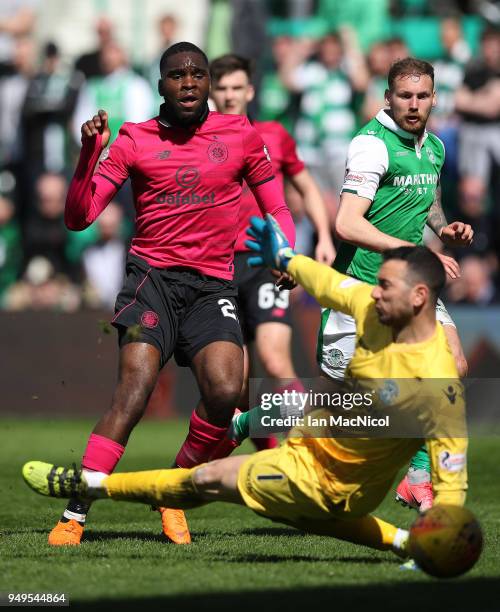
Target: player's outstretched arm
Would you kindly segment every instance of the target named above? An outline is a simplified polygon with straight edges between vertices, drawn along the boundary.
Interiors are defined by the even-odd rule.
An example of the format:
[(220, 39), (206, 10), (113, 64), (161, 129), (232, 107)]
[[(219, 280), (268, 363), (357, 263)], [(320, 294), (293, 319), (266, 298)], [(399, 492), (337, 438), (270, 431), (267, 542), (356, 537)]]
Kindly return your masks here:
[(101, 177), (94, 177), (94, 172), (99, 160), (102, 151), (108, 143), (110, 138), (110, 130), (108, 124), (108, 116), (105, 110), (99, 110), (97, 115), (85, 122), (81, 128), (82, 148), (78, 164), (68, 190), (65, 211), (65, 222), (68, 229), (79, 231), (84, 229), (92, 223), (112, 199), (117, 190), (116, 184)]
[(266, 266), (286, 272), (309, 293), (318, 300), (322, 306), (336, 309), (351, 315), (365, 308), (371, 301), (371, 286), (344, 275), (329, 267), (302, 255), (297, 255), (290, 246), (279, 225), (273, 217), (268, 214), (265, 220), (255, 217), (251, 217), (251, 227), (247, 232), (252, 239), (246, 241), (246, 245), (255, 252), (255, 256), (250, 258), (248, 262), (250, 266)]

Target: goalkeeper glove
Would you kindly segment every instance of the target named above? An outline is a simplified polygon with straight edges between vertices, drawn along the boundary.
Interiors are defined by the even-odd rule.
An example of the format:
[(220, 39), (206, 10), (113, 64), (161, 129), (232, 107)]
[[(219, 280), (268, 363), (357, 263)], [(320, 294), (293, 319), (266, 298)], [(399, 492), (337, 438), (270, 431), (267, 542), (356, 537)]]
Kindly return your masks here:
[(266, 266), (283, 271), (286, 271), (289, 262), (296, 254), (290, 246), (286, 237), (278, 224), (271, 214), (267, 213), (265, 220), (255, 216), (250, 219), (251, 226), (246, 233), (254, 239), (245, 241), (246, 246), (258, 255), (249, 258), (248, 265), (252, 267)]

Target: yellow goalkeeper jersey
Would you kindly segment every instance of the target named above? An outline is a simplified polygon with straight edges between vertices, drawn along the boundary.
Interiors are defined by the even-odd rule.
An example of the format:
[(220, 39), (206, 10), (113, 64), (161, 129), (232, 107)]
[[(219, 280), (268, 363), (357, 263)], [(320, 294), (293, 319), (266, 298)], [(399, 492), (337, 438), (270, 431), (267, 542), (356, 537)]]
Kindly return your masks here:
[[(466, 458), (467, 447), (464, 393), (448, 343), (441, 325), (437, 324), (434, 335), (422, 343), (394, 343), (391, 328), (379, 322), (371, 294), (373, 287), (298, 254), (290, 262), (287, 270), (322, 306), (342, 311), (356, 320), (356, 349), (346, 374), (346, 378), (370, 382), (371, 387), (377, 389), (379, 405), (395, 418), (417, 418), (420, 422), (431, 461), (432, 480), (437, 503), (464, 504), (467, 485)], [(310, 437), (306, 427), (295, 429), (286, 444), (291, 450), (306, 446), (310, 452), (298, 452), (296, 460), (301, 462), (304, 476), (301, 480), (305, 488), (308, 479), (315, 481), (318, 489), (324, 491), (324, 503), (340, 504), (349, 512), (361, 515), (377, 506), (388, 491), (400, 468), (406, 464), (422, 444), (422, 437)], [(315, 411), (312, 416), (321, 416), (321, 411)]]

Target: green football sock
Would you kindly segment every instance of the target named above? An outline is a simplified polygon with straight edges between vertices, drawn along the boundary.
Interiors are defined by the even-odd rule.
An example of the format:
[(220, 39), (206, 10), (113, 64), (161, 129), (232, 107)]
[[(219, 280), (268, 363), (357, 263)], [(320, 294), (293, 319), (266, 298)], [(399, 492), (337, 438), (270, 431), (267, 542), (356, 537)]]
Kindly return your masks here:
[(264, 410), (261, 406), (257, 406), (249, 410), (250, 411), (240, 413), (232, 422), (233, 435), (240, 443), (251, 435), (251, 430), (256, 433), (258, 432), (262, 435), (265, 435), (265, 431), (261, 424), (261, 418), (266, 415), (275, 418), (281, 417), (280, 406), (276, 405), (273, 405), (270, 410)]
[(249, 437), (250, 417), (250, 411), (246, 412), (243, 412), (233, 419), (232, 428), (233, 426), (234, 436), (237, 440), (241, 442)]
[(424, 470), (430, 473), (431, 471), (430, 459), (425, 444), (415, 453), (410, 462), (410, 468), (413, 468), (415, 470)]

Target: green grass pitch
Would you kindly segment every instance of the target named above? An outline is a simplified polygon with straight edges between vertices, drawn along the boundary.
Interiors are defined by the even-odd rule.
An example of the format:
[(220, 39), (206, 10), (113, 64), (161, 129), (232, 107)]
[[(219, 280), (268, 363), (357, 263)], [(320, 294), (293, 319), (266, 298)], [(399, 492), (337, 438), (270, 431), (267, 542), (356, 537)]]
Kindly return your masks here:
[[(309, 536), (263, 519), (244, 508), (216, 503), (187, 513), (194, 541), (191, 546), (177, 547), (161, 540), (159, 516), (142, 505), (98, 501), (91, 512), (83, 546), (72, 549), (52, 549), (46, 543), (47, 534), (64, 508), (64, 501), (41, 498), (30, 491), (21, 479), (20, 468), (26, 460), (39, 459), (62, 464), (79, 462), (91, 425), (91, 421), (2, 419), (0, 423), (3, 438), (0, 447), (0, 518), (0, 592), (66, 592), (75, 609), (118, 609), (160, 609), (173, 611), (202, 610), (308, 610), (448, 610), (452, 612), (467, 610), (490, 612), (500, 609), (500, 469), (500, 439), (480, 437), (471, 439), (469, 457), (470, 490), (467, 505), (481, 521), (486, 539), (483, 557), (469, 575), (450, 581), (438, 581), (418, 572), (399, 571), (397, 559), (388, 553), (381, 553), (327, 538)], [(153, 469), (169, 465), (186, 431), (186, 422), (143, 422), (136, 428), (119, 470)], [(377, 514), (407, 528), (415, 514), (395, 504), (388, 496)]]

